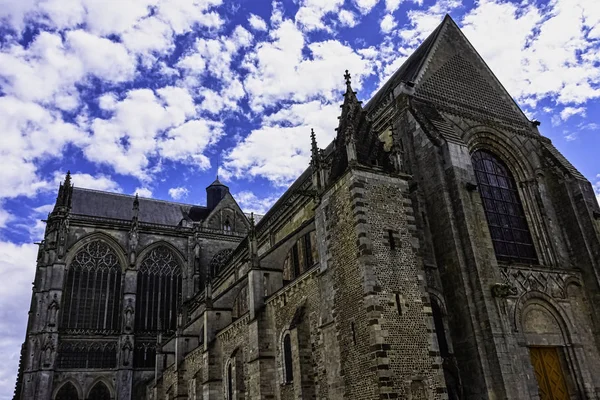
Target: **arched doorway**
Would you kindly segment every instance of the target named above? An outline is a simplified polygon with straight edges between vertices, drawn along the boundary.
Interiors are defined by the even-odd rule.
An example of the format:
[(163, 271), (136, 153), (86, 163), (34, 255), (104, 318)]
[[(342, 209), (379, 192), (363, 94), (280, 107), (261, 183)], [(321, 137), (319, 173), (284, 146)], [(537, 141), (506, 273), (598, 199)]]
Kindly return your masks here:
[(541, 300), (536, 299), (527, 303), (523, 308), (521, 318), (522, 330), (528, 350), (531, 363), (534, 373), (540, 400), (566, 400), (570, 398), (569, 391), (569, 367), (566, 359), (567, 355), (565, 347), (567, 343), (565, 330), (551, 305)]

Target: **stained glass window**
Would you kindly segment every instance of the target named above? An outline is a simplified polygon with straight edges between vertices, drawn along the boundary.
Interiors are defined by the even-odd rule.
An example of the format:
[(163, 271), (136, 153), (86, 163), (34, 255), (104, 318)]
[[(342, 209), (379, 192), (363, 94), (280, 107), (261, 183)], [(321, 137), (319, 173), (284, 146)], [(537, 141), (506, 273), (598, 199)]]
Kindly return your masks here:
[(105, 243), (98, 240), (87, 244), (76, 254), (68, 269), (64, 292), (62, 313), (61, 330), (76, 333), (96, 332), (103, 333), (112, 333), (120, 331), (121, 277), (121, 268), (116, 253)]
[(530, 264), (537, 264), (537, 258), (529, 229), (514, 178), (505, 164), (491, 153), (480, 150), (473, 153), (472, 158), (474, 168), (496, 256), (499, 261), (513, 261)]
[(182, 275), (181, 268), (174, 253), (165, 246), (158, 246), (150, 251), (144, 258), (140, 265), (137, 282), (137, 296), (136, 300), (135, 329), (137, 333), (144, 332), (172, 332), (176, 329), (178, 312), (182, 296)]

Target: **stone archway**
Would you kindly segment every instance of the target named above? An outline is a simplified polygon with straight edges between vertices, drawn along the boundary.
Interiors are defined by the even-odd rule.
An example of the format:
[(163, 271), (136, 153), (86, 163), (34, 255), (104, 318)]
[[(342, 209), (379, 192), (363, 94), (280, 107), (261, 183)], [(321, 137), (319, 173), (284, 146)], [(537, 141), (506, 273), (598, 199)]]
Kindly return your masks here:
[(520, 315), (520, 330), (523, 337), (535, 379), (530, 379), (529, 384), (531, 394), (538, 393), (540, 400), (568, 400), (573, 392), (577, 391), (573, 385), (573, 380), (577, 378), (574, 373), (574, 357), (572, 353), (570, 332), (556, 305), (541, 297), (532, 297), (522, 304)]

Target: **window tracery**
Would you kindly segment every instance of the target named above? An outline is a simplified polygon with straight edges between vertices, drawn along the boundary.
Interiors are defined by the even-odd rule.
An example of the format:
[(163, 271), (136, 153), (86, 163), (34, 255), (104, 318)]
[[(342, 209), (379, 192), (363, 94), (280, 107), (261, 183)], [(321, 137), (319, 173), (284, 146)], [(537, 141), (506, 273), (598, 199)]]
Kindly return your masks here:
[(112, 341), (65, 341), (60, 344), (57, 365), (59, 369), (108, 369), (116, 367), (116, 342)]
[(122, 270), (116, 253), (104, 241), (96, 240), (87, 244), (77, 252), (69, 266), (64, 289), (61, 326), (61, 330), (71, 333), (113, 333), (119, 330), (121, 298), (121, 278)]
[(217, 276), (222, 268), (226, 265), (230, 258), (233, 252), (233, 249), (225, 249), (216, 253), (212, 258), (209, 265), (210, 270), (213, 278)]
[(181, 303), (182, 291), (182, 275), (181, 268), (174, 253), (167, 247), (162, 245), (154, 248), (145, 256), (141, 263), (138, 271), (135, 321), (136, 332), (171, 332), (176, 329), (178, 310)]
[(473, 167), (475, 172), (478, 185), (496, 256), (499, 261), (513, 261), (530, 264), (537, 264), (537, 257), (521, 201), (513, 175), (504, 163), (493, 154), (479, 149), (472, 154)]

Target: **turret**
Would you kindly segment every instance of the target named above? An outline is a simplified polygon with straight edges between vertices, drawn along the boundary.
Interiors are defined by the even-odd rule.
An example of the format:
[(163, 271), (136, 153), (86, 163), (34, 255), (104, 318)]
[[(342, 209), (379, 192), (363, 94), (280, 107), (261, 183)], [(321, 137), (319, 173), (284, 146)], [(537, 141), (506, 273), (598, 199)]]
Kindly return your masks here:
[(207, 208), (211, 210), (215, 208), (218, 203), (222, 200), (229, 191), (229, 188), (225, 185), (221, 183), (218, 178), (210, 185), (206, 188), (207, 196)]

